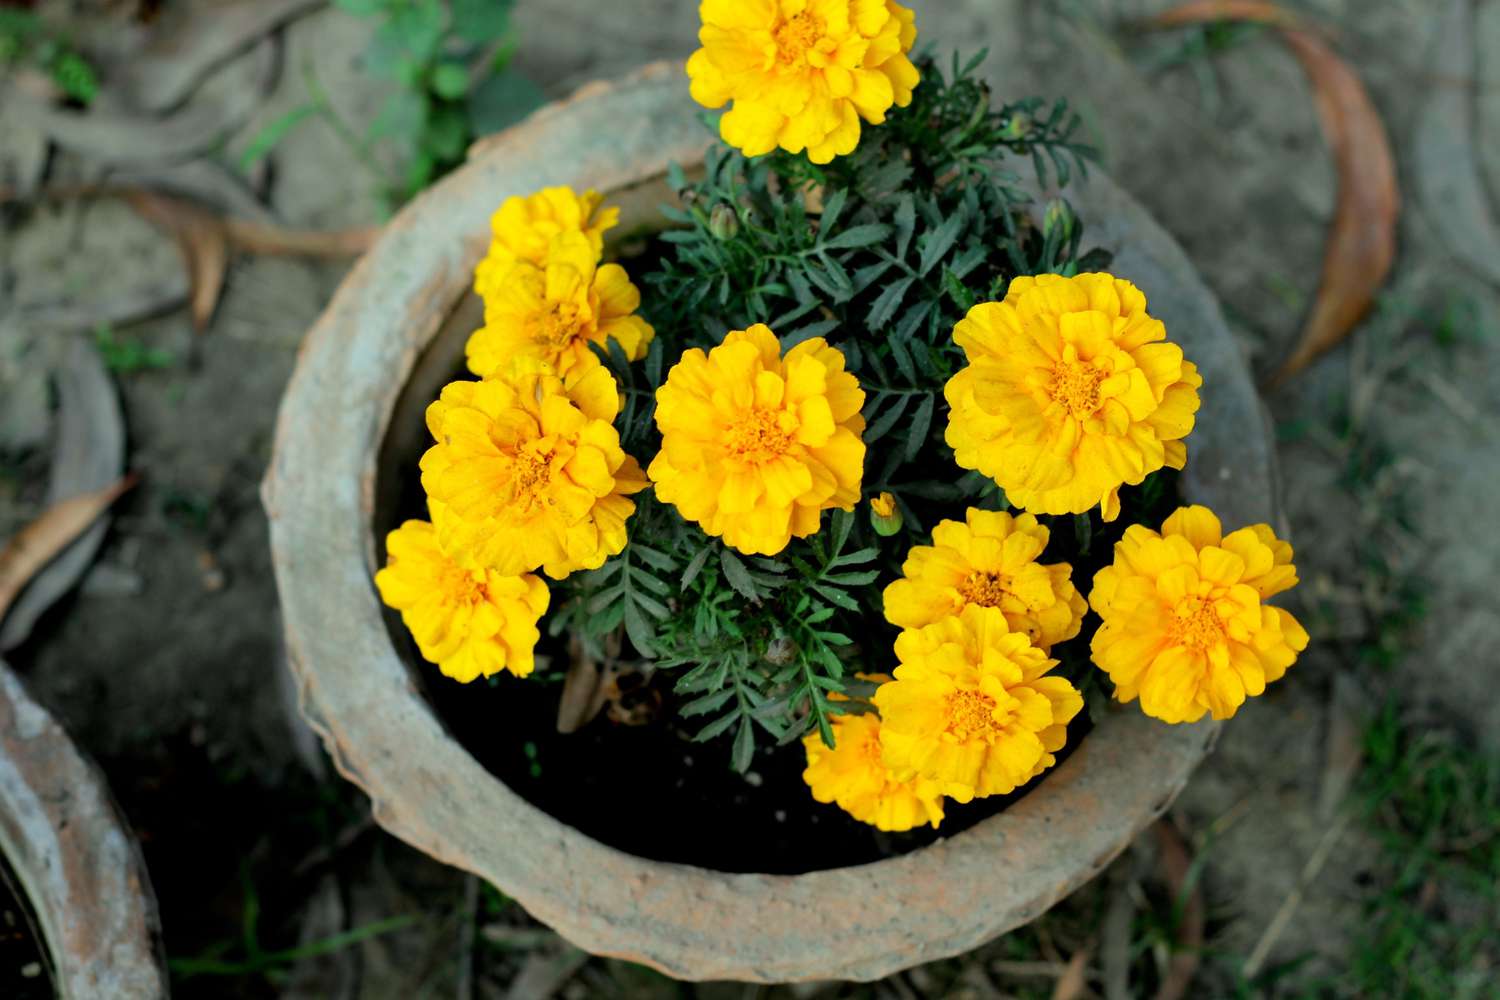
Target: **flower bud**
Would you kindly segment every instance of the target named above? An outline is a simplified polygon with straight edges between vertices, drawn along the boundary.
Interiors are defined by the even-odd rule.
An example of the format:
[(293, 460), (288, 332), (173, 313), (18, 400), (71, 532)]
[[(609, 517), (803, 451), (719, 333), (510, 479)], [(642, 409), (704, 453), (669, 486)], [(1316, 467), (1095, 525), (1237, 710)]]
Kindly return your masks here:
[(796, 643), (789, 638), (783, 636), (773, 639), (767, 646), (763, 657), (766, 662), (773, 666), (784, 666), (794, 662), (800, 650)]
[(721, 241), (733, 239), (740, 232), (740, 223), (738, 215), (734, 207), (726, 203), (719, 203), (713, 208), (710, 218), (709, 229), (714, 238)]
[(1064, 243), (1071, 238), (1074, 229), (1075, 217), (1071, 206), (1063, 199), (1053, 199), (1048, 205), (1045, 212), (1043, 226), (1044, 235), (1051, 239), (1055, 236), (1059, 243)]
[(903, 517), (893, 495), (888, 492), (883, 492), (870, 500), (870, 521), (876, 532), (883, 537), (893, 536), (903, 527)]

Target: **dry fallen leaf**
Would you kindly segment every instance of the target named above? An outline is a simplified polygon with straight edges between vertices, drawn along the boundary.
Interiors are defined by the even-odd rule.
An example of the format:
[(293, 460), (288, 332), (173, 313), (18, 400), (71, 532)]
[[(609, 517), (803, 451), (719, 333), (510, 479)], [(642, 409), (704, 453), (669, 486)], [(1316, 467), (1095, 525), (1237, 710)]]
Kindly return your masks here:
[(1087, 994), (1087, 966), (1090, 955), (1090, 949), (1085, 947), (1074, 954), (1056, 983), (1052, 995), (1052, 1000), (1077, 1000)]
[(0, 551), (0, 621), (4, 617), (14, 600), (34, 575), (88, 528), (116, 499), (135, 485), (138, 477), (131, 475), (100, 491), (81, 495), (54, 505), (38, 519), (21, 530)]
[(1339, 193), (1335, 219), (1326, 247), (1320, 289), (1296, 347), (1272, 379), (1272, 386), (1285, 382), (1323, 353), (1340, 343), (1367, 313), (1394, 263), (1400, 198), (1391, 146), (1384, 124), (1360, 79), (1326, 42), (1303, 27), (1299, 18), (1275, 4), (1250, 0), (1194, 0), (1157, 15), (1152, 24), (1167, 28), (1223, 20), (1246, 20), (1275, 26), (1312, 83), (1325, 136), (1332, 150), (1339, 180)]
[(1204, 938), (1205, 920), (1204, 902), (1198, 885), (1187, 885), (1192, 867), (1192, 858), (1181, 836), (1169, 820), (1163, 819), (1153, 824), (1160, 853), (1161, 866), (1175, 907), (1181, 900), (1181, 911), (1176, 940), (1166, 975), (1156, 995), (1157, 1000), (1180, 1000), (1187, 995), (1198, 967)]
[(225, 227), (218, 217), (189, 202), (144, 190), (126, 192), (125, 197), (138, 214), (175, 239), (187, 270), (190, 288), (190, 312), (195, 331), (201, 334), (207, 330), (221, 295), (229, 261), (229, 242)]
[[(124, 422), (118, 395), (94, 343), (87, 337), (77, 334), (68, 338), (48, 377), (57, 402), (52, 422), (52, 451), (45, 503), (50, 505), (109, 486), (120, 478), (125, 468), (126, 445)], [(102, 517), (31, 577), (22, 594), (10, 606), (0, 627), (0, 653), (23, 643), (40, 617), (89, 572), (108, 527)]]

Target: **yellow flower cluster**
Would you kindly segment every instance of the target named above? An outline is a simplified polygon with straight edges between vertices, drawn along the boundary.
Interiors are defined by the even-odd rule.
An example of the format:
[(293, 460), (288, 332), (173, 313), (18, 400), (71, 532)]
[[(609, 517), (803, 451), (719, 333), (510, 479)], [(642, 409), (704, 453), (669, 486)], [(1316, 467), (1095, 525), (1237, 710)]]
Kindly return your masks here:
[(504, 670), (522, 677), (532, 671), (538, 620), (548, 606), (549, 592), (537, 569), (555, 579), (598, 566), (626, 545), (625, 523), (635, 509), (629, 496), (648, 486), (636, 460), (623, 451), (614, 423), (622, 401), (614, 378), (588, 347), (613, 336), (633, 358), (643, 354), (652, 329), (632, 314), (640, 299), (621, 268), (600, 264), (603, 232), (616, 223), (618, 211), (603, 208), (597, 195), (554, 189), (507, 201), (493, 218), (494, 242), (476, 274), (476, 287), (485, 298), (487, 326), (472, 337), (467, 351), (471, 366), (484, 380), (450, 383), (426, 413), (435, 443), (421, 459), (421, 472), (432, 521), (409, 521), (387, 538), (388, 563), (375, 577), (383, 601), (401, 612), (424, 657), (463, 683)]
[(1297, 584), (1292, 548), (1263, 523), (1224, 535), (1219, 518), (1205, 507), (1181, 507), (1163, 523), (1160, 533), (1139, 525), (1129, 527), (1115, 549), (1115, 562), (1097, 573), (1089, 602), (1104, 620), (1092, 642), (1093, 661), (1110, 675), (1120, 702), (1139, 700), (1145, 713), (1170, 723), (1195, 722), (1210, 713), (1214, 719), (1230, 719), (1247, 697), (1263, 694), (1267, 684), (1280, 679), (1309, 641), (1306, 631), (1289, 612), (1263, 602)]
[(656, 423), (662, 434), (662, 448), (647, 470), (660, 500), (674, 505), (685, 519), (699, 523), (705, 532), (746, 554), (775, 555), (795, 537), (806, 537), (817, 532), (822, 511), (833, 508), (852, 510), (859, 500), (865, 455), (861, 410), (865, 397), (854, 376), (844, 370), (845, 356), (820, 338), (809, 339), (782, 355), (779, 339), (765, 325), (756, 325), (745, 331), (732, 331), (709, 353), (693, 348), (684, 354), (657, 393)]
[(751, 157), (780, 148), (792, 153), (806, 152), (811, 162), (821, 164), (854, 151), (861, 136), (861, 120), (880, 125), (892, 106), (906, 107), (920, 75), (908, 56), (916, 39), (914, 12), (891, 0), (703, 0), (700, 6), (702, 47), (687, 62), (693, 98), (709, 109), (734, 104), (721, 118), (722, 139)]
[(1077, 514), (1100, 505), (1104, 521), (1113, 521), (1120, 511), (1119, 490), (1164, 467), (1182, 469), (1187, 455), (1183, 440), (1193, 429), (1201, 377), (1177, 345), (1166, 342), (1164, 325), (1147, 314), (1145, 297), (1132, 283), (1103, 273), (1072, 276), (1016, 277), (1003, 302), (978, 304), (955, 329), (954, 338), (967, 355), (968, 365), (950, 380), (944, 393), (951, 407), (946, 437), (961, 467), (979, 470), (996, 481), (1012, 504), (1038, 514)]
[(1065, 678), (1047, 675), (1057, 663), (1032, 644), (1024, 633), (1012, 632), (1001, 609), (974, 605), (922, 628), (903, 631), (895, 643), (898, 665), (893, 682), (878, 689), (873, 700), (881, 713), (883, 760), (896, 780), (925, 779), (937, 782), (942, 792), (960, 802), (1011, 792), (1055, 763), (1054, 753), (1065, 744), (1067, 723), (1083, 708), (1082, 697)]
[(470, 337), (466, 350), (470, 370), (483, 379), (501, 372), (518, 359), (531, 358), (564, 375), (595, 360), (590, 345), (616, 340), (630, 361), (642, 358), (655, 334), (653, 328), (636, 314), (641, 296), (620, 264), (601, 264), (604, 232), (618, 223), (618, 209), (602, 207), (600, 196), (591, 191), (579, 196), (567, 188), (552, 188), (527, 197), (508, 199), (492, 219), (493, 238), (490, 250), (476, 271), (476, 288), (485, 302), (485, 326)]
[(1078, 635), (1087, 604), (1071, 583), (1071, 567), (1065, 563), (1045, 565), (1036, 562), (1050, 540), (1050, 531), (1033, 516), (968, 509), (965, 523), (945, 520), (932, 530), (934, 545), (913, 547), (903, 567), (903, 578), (887, 586), (884, 595), (885, 618), (902, 629), (918, 629), (956, 615), (971, 606), (999, 608), (1012, 630), (1024, 634), (1042, 651)]
[[(1067, 723), (1082, 709), (1082, 698), (1067, 679), (1048, 675), (1058, 662), (1047, 655), (1051, 645), (1078, 635), (1086, 605), (1072, 584), (1069, 565), (1038, 563), (1050, 536), (1034, 517), (969, 509), (965, 522), (943, 521), (933, 530), (934, 545), (913, 547), (903, 568), (904, 577), (885, 588), (886, 619), (903, 629), (894, 646), (900, 666), (873, 696), (880, 717), (864, 716), (850, 737), (863, 741), (853, 748), (844, 745), (844, 730), (836, 727), (837, 749), (828, 752), (815, 735), (806, 740), (809, 767), (804, 776), (818, 801), (835, 802), (859, 819), (879, 825), (916, 815), (910, 803), (948, 795), (958, 801), (1011, 792), (1052, 765), (1065, 740)], [(928, 809), (929, 823), (937, 827), (942, 812)], [(870, 738), (880, 743), (878, 759), (868, 748)], [(880, 829), (904, 829), (908, 826), (881, 825)]]
[[(884, 764), (881, 738), (882, 722), (875, 713), (840, 715), (831, 721), (836, 746), (828, 747), (817, 732), (803, 738), (807, 764), (803, 777), (816, 801), (836, 804), (856, 819), (888, 832), (903, 832), (925, 824), (937, 829), (943, 817), (943, 794), (934, 780), (918, 778), (897, 782)], [(888, 677), (866, 677), (862, 679), (890, 681)]]

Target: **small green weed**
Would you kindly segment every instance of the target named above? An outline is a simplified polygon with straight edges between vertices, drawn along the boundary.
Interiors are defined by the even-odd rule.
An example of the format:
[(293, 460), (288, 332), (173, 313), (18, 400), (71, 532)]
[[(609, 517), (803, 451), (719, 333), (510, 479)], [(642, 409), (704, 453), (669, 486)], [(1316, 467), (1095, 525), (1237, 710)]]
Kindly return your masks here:
[(85, 105), (91, 103), (98, 94), (99, 82), (95, 69), (67, 40), (54, 33), (34, 14), (27, 11), (0, 9), (0, 71), (18, 68), (28, 68), (41, 72), (69, 99)]
[(167, 350), (148, 347), (134, 340), (121, 337), (112, 327), (106, 324), (95, 328), (95, 343), (107, 369), (118, 374), (133, 374), (143, 371), (164, 369), (173, 366), (177, 360), (175, 354)]
[(401, 176), (389, 177), (375, 167), (386, 208), (394, 208), (461, 163), (474, 137), (500, 130), (520, 120), (542, 103), (540, 89), (508, 69), (516, 48), (510, 17), (514, 0), (335, 0), (335, 5), (351, 14), (379, 21), (373, 40), (364, 57), (364, 67), (374, 76), (399, 85), (367, 132), (361, 137), (335, 111), (309, 67), (309, 101), (268, 124), (249, 144), (239, 160), (243, 169), (263, 157), (301, 124), (318, 118), (330, 126), (360, 163), (371, 164), (370, 149), (376, 142), (389, 141), (408, 153)]

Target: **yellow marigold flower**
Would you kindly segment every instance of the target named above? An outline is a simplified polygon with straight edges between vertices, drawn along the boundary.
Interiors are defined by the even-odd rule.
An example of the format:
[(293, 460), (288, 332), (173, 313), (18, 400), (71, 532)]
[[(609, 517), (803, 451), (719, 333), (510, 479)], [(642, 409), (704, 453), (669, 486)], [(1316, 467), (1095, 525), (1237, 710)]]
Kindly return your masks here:
[(831, 720), (836, 746), (829, 749), (816, 731), (803, 739), (808, 764), (802, 775), (818, 803), (835, 803), (856, 819), (888, 832), (903, 832), (925, 824), (937, 828), (943, 817), (943, 797), (935, 782), (918, 778), (899, 782), (894, 780), (882, 761), (880, 718), (873, 713), (837, 716)]
[(1143, 526), (1131, 526), (1115, 548), (1115, 561), (1096, 574), (1089, 602), (1104, 620), (1092, 642), (1093, 661), (1110, 675), (1122, 703), (1138, 698), (1145, 713), (1170, 723), (1196, 722), (1209, 712), (1216, 719), (1230, 719), (1247, 697), (1263, 694), (1267, 683), (1280, 679), (1308, 643), (1308, 634), (1290, 613), (1263, 601), (1297, 584), (1292, 548), (1263, 523), (1223, 535), (1220, 520), (1204, 506), (1182, 507), (1165, 521), (1160, 534)]
[(955, 338), (970, 362), (945, 387), (950, 413), (946, 436), (960, 466), (990, 475), (1017, 507), (1045, 514), (1083, 513), (1100, 504), (1106, 522), (1118, 517), (1120, 486), (1137, 484), (1161, 467), (1182, 468), (1187, 457), (1183, 440), (1193, 429), (1202, 379), (1177, 345), (1165, 342), (1165, 326), (1147, 314), (1145, 297), (1132, 283), (1104, 274), (1086, 274), (1071, 278), (1055, 275), (1015, 278), (1003, 303), (978, 304), (955, 329)]
[(564, 376), (577, 366), (595, 361), (589, 344), (604, 344), (609, 337), (618, 341), (630, 361), (642, 359), (655, 332), (651, 326), (635, 314), (642, 297), (619, 264), (598, 265), (594, 249), (584, 234), (572, 231), (554, 238), (541, 268), (526, 262), (515, 263), (485, 301), (485, 327), (471, 336), (465, 349), (470, 370), (486, 378), (518, 358), (530, 358), (546, 364)]
[[(536, 624), (549, 605), (549, 590), (543, 581), (531, 574), (508, 576), (491, 569), (471, 569), (445, 555), (438, 543), (438, 532), (430, 522), (411, 520), (387, 536), (388, 563), (374, 578), (384, 603), (400, 611), (424, 658), (438, 665), (443, 674), (464, 683), (505, 671), (524, 678), (534, 669), (534, 647), (540, 637)], [(434, 505), (434, 518), (440, 518), (441, 505)]]
[(564, 378), (521, 365), (489, 381), (451, 383), (427, 410), (427, 423), (437, 443), (421, 459), (422, 483), (430, 498), (447, 506), (450, 515), (437, 526), (444, 550), (463, 554), (467, 562), (509, 575), (540, 569), (556, 580), (575, 570), (597, 568), (626, 544), (625, 522), (635, 509), (628, 497), (647, 485), (635, 460), (623, 451), (613, 422), (620, 407), (619, 391), (608, 369), (596, 363), (577, 367)]
[(959, 801), (1011, 792), (1055, 763), (1054, 755), (1066, 742), (1066, 724), (1082, 709), (1082, 697), (1066, 679), (1045, 675), (1056, 665), (1022, 633), (1010, 631), (1004, 614), (997, 608), (970, 605), (960, 613), (927, 626), (902, 632), (894, 645), (899, 662), (893, 682), (880, 687), (873, 698), (883, 720), (880, 736), (884, 761), (897, 779), (926, 778), (936, 781), (943, 793)]
[(907, 107), (920, 75), (908, 56), (917, 36), (913, 12), (892, 0), (703, 0), (700, 6), (702, 47), (687, 62), (693, 98), (709, 109), (734, 104), (721, 120), (722, 139), (752, 157), (780, 148), (796, 154), (805, 150), (813, 163), (827, 163), (856, 149), (861, 133), (860, 119), (879, 125), (893, 105)]
[(913, 546), (903, 567), (904, 578), (891, 583), (884, 592), (885, 618), (903, 629), (921, 628), (974, 606), (999, 608), (1012, 630), (1023, 633), (1043, 651), (1078, 634), (1087, 604), (1071, 582), (1071, 566), (1066, 563), (1043, 565), (1037, 561), (1049, 541), (1050, 531), (1031, 514), (1012, 515), (969, 508), (965, 522), (943, 520), (933, 531), (933, 546)]
[(758, 324), (745, 331), (733, 331), (708, 354), (697, 348), (686, 351), (657, 392), (656, 420), (663, 437), (662, 449), (647, 470), (660, 500), (675, 505), (682, 516), (746, 554), (776, 554), (794, 537), (807, 537), (818, 530), (821, 511), (836, 507), (851, 511), (859, 500), (865, 453), (861, 409), (865, 397), (855, 377), (844, 370), (844, 355), (819, 337), (803, 342), (781, 356), (780, 342), (768, 327)]
[(603, 207), (601, 195), (591, 190), (580, 195), (566, 187), (554, 187), (523, 197), (508, 198), (491, 218), (492, 241), (487, 254), (476, 269), (475, 291), (488, 300), (517, 261), (524, 261), (539, 267), (544, 266), (553, 238), (566, 233), (581, 233), (587, 238), (596, 262), (603, 256), (603, 233), (618, 224), (619, 210), (614, 207)]

